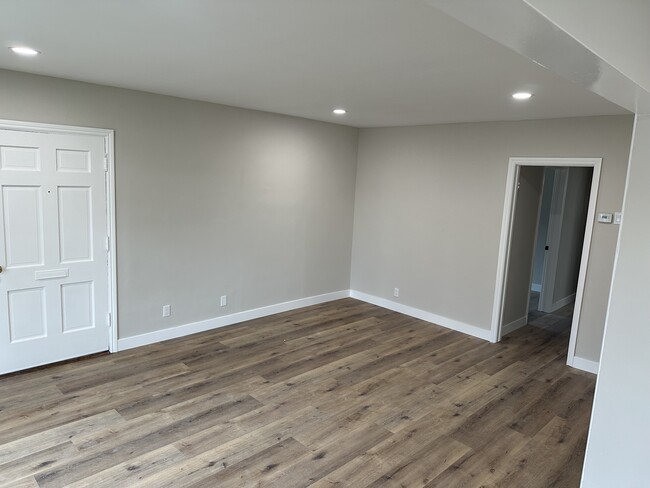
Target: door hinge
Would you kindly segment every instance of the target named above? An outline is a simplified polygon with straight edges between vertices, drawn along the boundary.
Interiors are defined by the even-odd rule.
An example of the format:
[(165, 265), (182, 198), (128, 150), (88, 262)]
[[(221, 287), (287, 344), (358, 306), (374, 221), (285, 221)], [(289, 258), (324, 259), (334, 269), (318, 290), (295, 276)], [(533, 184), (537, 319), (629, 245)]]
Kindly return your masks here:
[(110, 251), (110, 236), (106, 236), (105, 245), (106, 250), (107, 252)]
[(112, 326), (112, 316), (110, 312), (108, 313), (107, 314), (107, 324), (110, 329)]
[(108, 155), (107, 152), (104, 156), (104, 169), (106, 173), (108, 170), (109, 153)]

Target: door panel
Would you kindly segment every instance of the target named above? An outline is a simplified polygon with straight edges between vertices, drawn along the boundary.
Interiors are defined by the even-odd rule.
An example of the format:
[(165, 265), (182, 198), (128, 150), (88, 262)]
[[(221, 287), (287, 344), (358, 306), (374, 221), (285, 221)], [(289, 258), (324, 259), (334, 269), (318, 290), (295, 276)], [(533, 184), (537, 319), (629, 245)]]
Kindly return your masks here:
[(61, 286), (62, 308), (63, 328), (63, 332), (68, 332), (83, 329), (93, 328), (95, 324), (93, 281), (77, 283), (65, 284)]
[(41, 188), (36, 186), (2, 186), (3, 208), (5, 231), (5, 265), (8, 271), (14, 268), (40, 266), (44, 265), (43, 256), (43, 216)]
[(91, 187), (58, 187), (59, 224), (60, 254), (60, 263), (92, 261), (92, 245), (93, 237), (91, 221), (92, 212), (91, 203)]
[(5, 146), (0, 146), (0, 169), (5, 171), (9, 170), (26, 171), (40, 171), (40, 166), (39, 149), (35, 147)]
[(90, 152), (86, 151), (57, 149), (57, 171), (61, 172), (84, 173), (91, 173), (91, 157)]
[(56, 134), (0, 130), (0, 264), (4, 269), (0, 276), (0, 325), (0, 365), (0, 374), (107, 350), (109, 345), (108, 312), (108, 264), (105, 240), (107, 229), (107, 206), (104, 164), (104, 138), (99, 136)]
[(44, 288), (26, 289), (9, 291), (7, 295), (8, 299), (9, 321), (8, 321), (11, 343), (13, 343), (46, 337), (45, 308), (45, 303)]

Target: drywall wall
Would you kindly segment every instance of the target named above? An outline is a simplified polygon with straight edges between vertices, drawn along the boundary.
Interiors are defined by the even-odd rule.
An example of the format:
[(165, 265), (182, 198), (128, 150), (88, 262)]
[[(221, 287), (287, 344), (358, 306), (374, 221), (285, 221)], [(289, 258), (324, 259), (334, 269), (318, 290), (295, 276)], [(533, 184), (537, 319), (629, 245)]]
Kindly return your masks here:
[(582, 488), (608, 488), (614, 486), (641, 488), (648, 486), (650, 471), (647, 460), (650, 421), (648, 415), (650, 392), (648, 385), (650, 330), (648, 326), (648, 277), (650, 273), (650, 228), (648, 224), (648, 210), (650, 203), (650, 116), (638, 115), (631, 152), (629, 180), (625, 197), (624, 215), (619, 244), (617, 261), (612, 284), (608, 315), (584, 467)]
[[(0, 70), (0, 118), (115, 129), (116, 154), (117, 248), (118, 273), (119, 334), (122, 338), (254, 308), (349, 288), (349, 279), (358, 130), (342, 126), (176, 98)], [(164, 320), (160, 315), (163, 304), (172, 305), (172, 316)], [(228, 295), (228, 306), (219, 307), (219, 296)]]
[(537, 224), (544, 179), (544, 167), (520, 167), (518, 187), (516, 196), (506, 279), (502, 324), (507, 325), (528, 316), (528, 307)]
[(593, 170), (592, 168), (574, 168), (568, 168), (568, 175), (560, 235), (557, 266), (555, 276), (553, 291), (554, 310), (558, 308), (557, 303), (569, 298), (576, 293), (584, 240), (585, 228)]
[(544, 183), (536, 243), (533, 270), (533, 275), (532, 282), (533, 286), (537, 287), (536, 291), (540, 291), (542, 281), (545, 256), (545, 247), (547, 243), (548, 229), (550, 214), (551, 202), (553, 194), (553, 189), (555, 173), (555, 168), (547, 167), (544, 170)]
[[(490, 329), (508, 162), (510, 157), (603, 157), (603, 164), (597, 209), (602, 212), (621, 209), (633, 118), (629, 115), (582, 118), (367, 129), (360, 131), (351, 285), (353, 289), (485, 329)], [(598, 361), (618, 230), (615, 225), (597, 225), (594, 230), (576, 353), (578, 357)], [(393, 287), (400, 287), (400, 298), (392, 297)]]

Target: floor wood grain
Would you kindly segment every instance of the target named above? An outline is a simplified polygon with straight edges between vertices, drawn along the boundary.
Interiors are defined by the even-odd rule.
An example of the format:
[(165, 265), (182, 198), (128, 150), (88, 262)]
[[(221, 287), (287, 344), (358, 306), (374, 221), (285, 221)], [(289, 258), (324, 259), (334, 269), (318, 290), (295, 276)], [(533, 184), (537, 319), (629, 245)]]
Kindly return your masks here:
[(596, 377), (565, 366), (568, 329), (527, 326), (504, 338), (501, 344), (492, 344), (352, 299), (344, 299), (150, 346), (0, 378), (0, 486), (31, 487), (343, 487), (578, 487)]

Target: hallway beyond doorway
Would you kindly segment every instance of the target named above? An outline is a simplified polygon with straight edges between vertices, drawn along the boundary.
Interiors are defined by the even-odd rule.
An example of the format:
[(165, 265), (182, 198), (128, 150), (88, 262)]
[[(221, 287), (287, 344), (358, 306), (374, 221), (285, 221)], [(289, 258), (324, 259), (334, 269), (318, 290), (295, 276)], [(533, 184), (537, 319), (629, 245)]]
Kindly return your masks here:
[(528, 325), (560, 334), (563, 333), (569, 333), (571, 329), (574, 307), (573, 301), (552, 313), (546, 313), (538, 310), (538, 306), (540, 293), (535, 291), (531, 291), (529, 306), (528, 321)]

